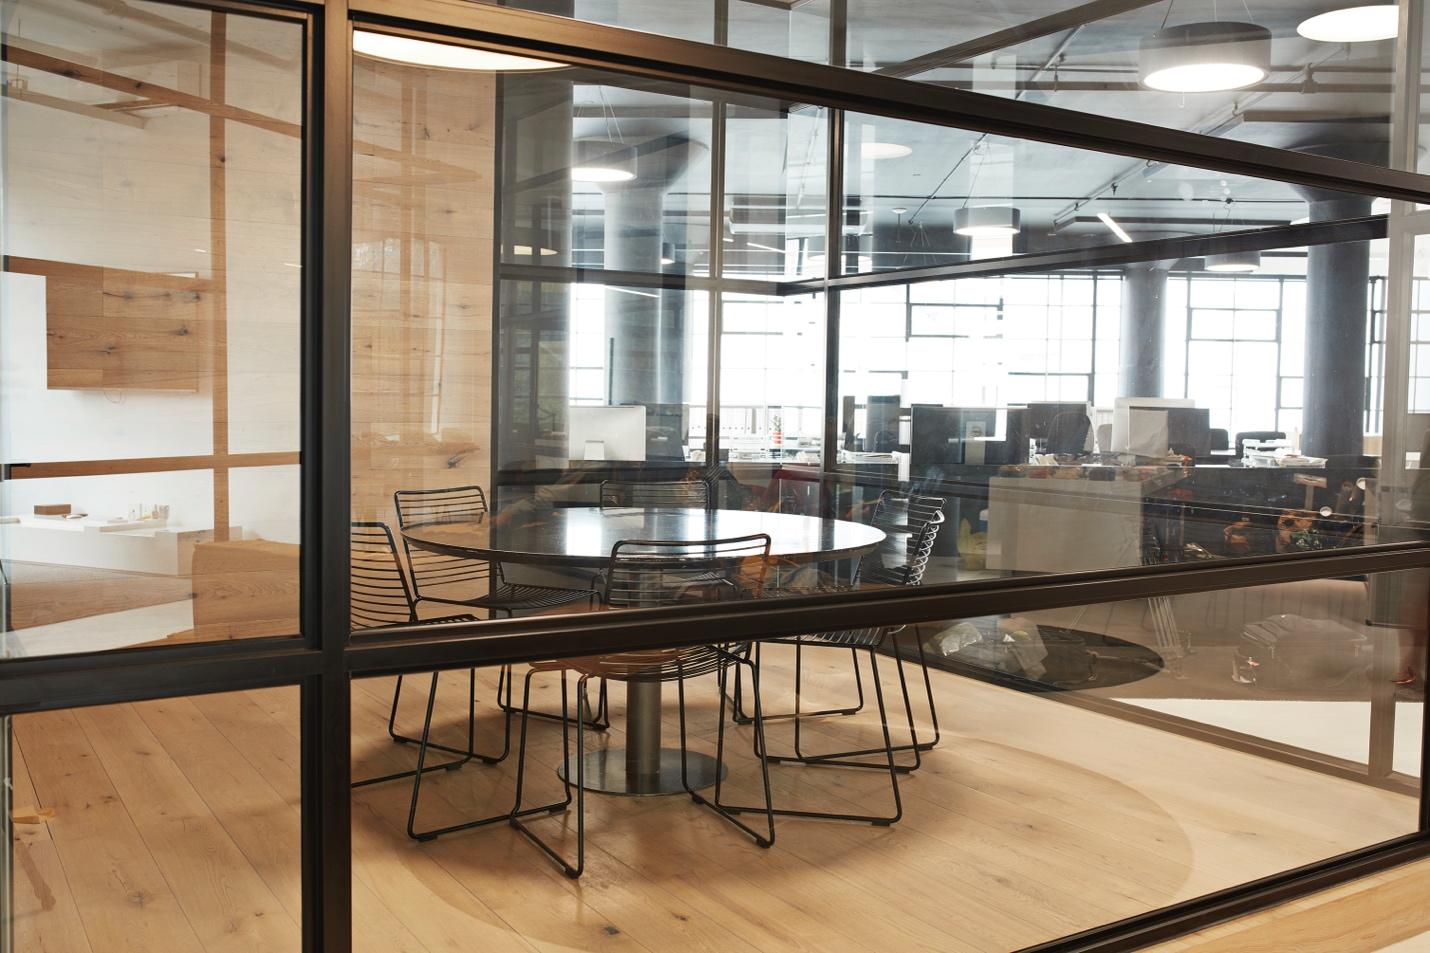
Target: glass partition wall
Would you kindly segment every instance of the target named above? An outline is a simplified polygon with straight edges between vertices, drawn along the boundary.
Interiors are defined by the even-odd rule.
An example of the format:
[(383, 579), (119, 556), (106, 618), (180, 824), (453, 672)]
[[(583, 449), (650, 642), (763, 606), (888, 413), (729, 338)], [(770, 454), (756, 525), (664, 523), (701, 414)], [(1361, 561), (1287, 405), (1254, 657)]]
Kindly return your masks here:
[[(1421, 329), (1429, 186), (1417, 169), (1418, 96), (1419, 54), (1419, 10), (1407, 4), (1393, 33), (1332, 46), (1299, 28), (1331, 6), (1250, 5), (1241, 24), (1156, 4), (1010, 9), (1002, 26), (955, 9), (880, 11), (854, 2), (490, 6), (360, 0), (306, 13), (252, 5), (17, 3), (4, 19), (4, 366), (0, 370), (5, 660), (0, 672), (6, 831), (1, 949), (525, 949), (1128, 949), (1428, 852), (1423, 770), (1426, 606)], [(1166, 86), (1210, 26), (1235, 62), (1259, 70), (1241, 91)], [(911, 30), (914, 16), (957, 14), (957, 36)]]

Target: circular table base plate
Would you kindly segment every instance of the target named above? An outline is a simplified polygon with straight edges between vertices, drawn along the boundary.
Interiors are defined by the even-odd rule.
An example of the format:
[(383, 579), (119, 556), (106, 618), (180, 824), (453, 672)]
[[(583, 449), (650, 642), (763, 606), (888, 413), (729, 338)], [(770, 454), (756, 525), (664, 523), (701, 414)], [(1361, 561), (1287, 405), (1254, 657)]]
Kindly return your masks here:
[[(627, 777), (624, 747), (588, 752), (585, 756), (584, 786), (586, 790), (601, 793), (623, 795), (666, 795), (685, 792), (681, 775), (681, 752), (677, 749), (661, 749), (660, 770), (658, 775), (646, 778)], [(699, 789), (715, 785), (717, 778), (717, 762), (713, 757), (690, 751), (685, 757), (690, 788)], [(558, 776), (576, 781), (576, 756), (572, 755), (564, 769), (558, 771)], [(721, 769), (719, 777), (723, 778), (727, 771)]]

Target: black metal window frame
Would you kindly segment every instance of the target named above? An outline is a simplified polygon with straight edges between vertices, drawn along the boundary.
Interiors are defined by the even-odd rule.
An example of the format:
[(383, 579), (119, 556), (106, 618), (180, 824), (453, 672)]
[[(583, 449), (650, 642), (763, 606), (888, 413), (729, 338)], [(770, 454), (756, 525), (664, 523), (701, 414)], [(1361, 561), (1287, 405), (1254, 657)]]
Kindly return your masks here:
[[(299, 20), (307, 29), (304, 125), (302, 416), (300, 636), (14, 660), (0, 665), (0, 715), (283, 685), (301, 687), (303, 950), (307, 953), (346, 953), (351, 950), (350, 686), (352, 677), (516, 662), (554, 656), (784, 635), (825, 628), (937, 620), (1430, 567), (1430, 544), (1416, 542), (1179, 566), (1161, 566), (779, 600), (404, 629), (378, 639), (349, 637), (350, 321), (352, 206), (352, 28), (353, 22), (722, 91), (827, 106), (830, 118), (829, 167), (831, 197), (842, 194), (842, 114), (847, 110), (1429, 204), (1430, 177), (960, 91), (523, 11), (450, 0), (330, 0), (326, 4), (169, 0), (183, 6)], [(1422, 771), (1418, 832), (1031, 948), (1038, 951), (1121, 950), (1172, 936), (1416, 857), (1430, 856), (1430, 800)], [(997, 264), (972, 263), (873, 275), (839, 275), (839, 254), (827, 254), (829, 273), (821, 282), (791, 284), (790, 292), (958, 276)], [(1372, 219), (1217, 236), (1221, 249), (1295, 237), (1332, 241), (1369, 231), (1384, 236), (1385, 219)], [(1184, 239), (1067, 257), (1083, 267), (1112, 262), (1114, 256), (1182, 257), (1205, 240)], [(837, 382), (838, 298), (828, 293), (833, 367), (826, 380)], [(830, 215), (827, 249), (840, 249), (840, 216)], [(1027, 256), (1026, 270), (1055, 267), (1060, 256)], [(831, 31), (831, 63), (843, 62), (843, 34)], [(826, 453), (835, 446), (834, 422), (826, 419)], [(844, 0), (831, 1), (838, 22)]]

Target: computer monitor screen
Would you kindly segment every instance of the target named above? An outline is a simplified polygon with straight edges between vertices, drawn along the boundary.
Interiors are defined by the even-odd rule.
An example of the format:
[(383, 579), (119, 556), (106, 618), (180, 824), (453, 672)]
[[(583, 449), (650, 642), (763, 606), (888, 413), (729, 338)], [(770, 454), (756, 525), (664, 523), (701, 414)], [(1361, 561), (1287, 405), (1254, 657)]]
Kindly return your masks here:
[(1088, 406), (1086, 402), (1031, 402), (1027, 404), (1024, 416), (1024, 426), (1027, 436), (1039, 440), (1045, 440), (1052, 436), (1054, 423), (1061, 414), (1072, 414), (1087, 415)]
[(900, 395), (871, 395), (867, 401), (864, 449), (871, 452), (889, 453), (899, 448), (899, 435)]
[[(1115, 399), (1112, 432), (1112, 451), (1123, 453), (1135, 453), (1147, 456), (1166, 455), (1167, 446), (1157, 449), (1148, 428), (1152, 426), (1152, 418), (1144, 419), (1137, 428), (1138, 434), (1132, 434), (1133, 424), (1131, 412), (1135, 409), (1144, 411), (1165, 410), (1181, 408), (1194, 409), (1195, 401), (1186, 398), (1120, 397)], [(1158, 425), (1165, 429), (1171, 423), (1164, 419)]]
[(590, 406), (574, 405), (568, 409), (568, 456), (571, 461), (609, 460), (627, 462), (643, 462), (647, 459), (646, 410), (645, 406)]
[(937, 477), (937, 471), (945, 466), (961, 464), (963, 460), (963, 439), (960, 408), (916, 405), (911, 408), (911, 477)]
[(689, 429), (689, 408), (687, 404), (646, 404), (646, 460), (683, 460), (685, 456), (685, 445)]
[(1210, 412), (1208, 408), (1185, 407), (1167, 408), (1168, 445), (1171, 451), (1183, 455), (1193, 457), (1207, 457), (1211, 451), (1211, 433), (1209, 417)]

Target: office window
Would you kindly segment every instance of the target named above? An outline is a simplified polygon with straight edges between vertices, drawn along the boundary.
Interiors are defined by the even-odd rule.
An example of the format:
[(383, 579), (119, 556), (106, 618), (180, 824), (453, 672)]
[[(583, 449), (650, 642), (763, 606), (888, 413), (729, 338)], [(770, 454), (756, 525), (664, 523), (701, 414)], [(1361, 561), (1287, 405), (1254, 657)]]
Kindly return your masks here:
[(1281, 396), (1288, 389), (1285, 380), (1300, 363), (1289, 350), (1282, 350), (1283, 278), (1243, 277), (1231, 278), (1190, 274), (1178, 280), (1185, 285), (1186, 304), (1185, 373), (1181, 394), (1211, 410), (1211, 425), (1229, 431), (1268, 430), (1290, 418), (1282, 418)]
[(298, 632), (299, 459), (303, 250), (304, 28), (297, 22), (144, 3), (98, 7), (80, 0), (20, 0), (5, 16), (4, 185), (4, 274), (0, 278), (0, 446), (6, 470), (0, 489), (0, 550), (8, 593), (0, 657), (37, 656), (181, 642), (292, 635)]
[(822, 295), (764, 298), (726, 294), (722, 306), (720, 373), (720, 447), (731, 451), (731, 457), (801, 454), (815, 461), (824, 437), (824, 299)]

